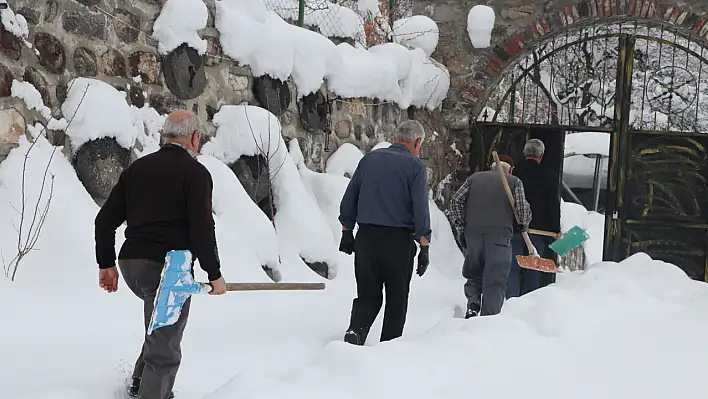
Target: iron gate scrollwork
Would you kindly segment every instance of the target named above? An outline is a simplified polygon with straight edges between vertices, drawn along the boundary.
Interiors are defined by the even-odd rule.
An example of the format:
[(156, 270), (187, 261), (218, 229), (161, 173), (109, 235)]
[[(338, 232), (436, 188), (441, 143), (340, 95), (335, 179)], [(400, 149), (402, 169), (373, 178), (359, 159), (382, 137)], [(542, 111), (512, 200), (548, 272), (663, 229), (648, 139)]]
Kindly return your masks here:
[(477, 119), (478, 130), (532, 127), (536, 129), (561, 130), (568, 134), (587, 131), (610, 135), (604, 254), (606, 260), (621, 260), (636, 252), (645, 252), (653, 257), (677, 264), (692, 278), (706, 280), (708, 240), (708, 102), (708, 51), (688, 34), (673, 26), (619, 19), (611, 23), (589, 24), (571, 29), (538, 43), (530, 53), (515, 60), (496, 81)]

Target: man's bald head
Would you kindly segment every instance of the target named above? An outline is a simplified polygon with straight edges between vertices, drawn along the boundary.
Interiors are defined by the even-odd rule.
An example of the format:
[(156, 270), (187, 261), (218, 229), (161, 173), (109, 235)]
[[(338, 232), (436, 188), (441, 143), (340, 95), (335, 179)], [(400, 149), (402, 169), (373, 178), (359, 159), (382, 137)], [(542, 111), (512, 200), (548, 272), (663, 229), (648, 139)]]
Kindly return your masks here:
[(187, 110), (176, 110), (169, 114), (165, 121), (163, 128), (163, 136), (167, 142), (177, 142), (187, 146), (196, 152), (198, 151), (201, 132), (200, 122), (198, 116)]

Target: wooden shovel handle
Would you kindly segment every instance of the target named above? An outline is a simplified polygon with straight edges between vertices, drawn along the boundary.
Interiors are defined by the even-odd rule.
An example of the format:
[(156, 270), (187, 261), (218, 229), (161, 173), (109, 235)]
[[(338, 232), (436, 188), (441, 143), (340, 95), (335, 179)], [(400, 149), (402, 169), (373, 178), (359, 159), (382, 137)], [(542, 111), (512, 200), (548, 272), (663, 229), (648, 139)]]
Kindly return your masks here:
[(556, 238), (558, 235), (558, 233), (556, 233), (548, 231), (532, 229), (530, 229), (527, 231), (531, 234), (544, 236)]
[(498, 171), (510, 205), (516, 219), (517, 223), (520, 222), (520, 218), (515, 207), (515, 203), (513, 195), (509, 186), (500, 161), (497, 152), (493, 150), (492, 155)]
[(227, 283), (227, 291), (275, 291), (294, 290), (298, 291), (305, 290), (324, 290), (326, 284), (322, 283)]
[[(501, 179), (508, 199), (513, 212), (516, 219), (517, 223), (520, 223), (520, 217), (515, 207), (515, 202), (510, 188), (508, 184), (506, 176), (496, 151), (492, 151), (492, 155)], [(530, 255), (531, 254), (535, 254), (534, 247), (529, 237), (527, 232), (521, 232)]]

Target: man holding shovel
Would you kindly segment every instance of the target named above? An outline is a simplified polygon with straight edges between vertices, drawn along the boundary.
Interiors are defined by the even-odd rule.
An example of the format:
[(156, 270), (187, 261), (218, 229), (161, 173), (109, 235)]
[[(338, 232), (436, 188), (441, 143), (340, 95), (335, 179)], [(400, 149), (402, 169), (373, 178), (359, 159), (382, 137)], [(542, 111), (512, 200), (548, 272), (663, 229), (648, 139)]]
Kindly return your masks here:
[[(551, 171), (545, 168), (541, 164), (545, 151), (545, 144), (540, 139), (531, 139), (525, 145), (523, 151), (524, 161), (514, 169), (513, 174), (521, 180), (525, 188), (525, 193), (534, 216), (529, 228), (558, 234), (556, 237), (546, 236), (530, 233), (529, 237), (541, 257), (552, 259), (556, 256), (548, 246), (556, 239), (561, 237), (560, 214), (560, 199), (555, 181), (557, 182), (557, 176)], [(513, 256), (510, 274), (507, 284), (507, 298), (516, 297), (533, 291), (552, 282), (555, 277), (555, 273), (545, 273), (540, 271), (521, 268), (516, 260), (516, 255), (529, 255), (520, 231), (516, 231), (512, 240)]]
[(494, 315), (500, 312), (505, 298), (506, 286), (512, 259), (511, 241), (514, 225), (521, 231), (526, 231), (531, 220), (531, 211), (525, 196), (523, 183), (517, 177), (510, 175), (511, 165), (507, 162), (499, 162), (505, 172), (504, 175), (513, 194), (513, 200), (520, 219), (517, 223), (496, 164), (491, 164), (491, 170), (473, 173), (463, 184), (454, 195), (449, 205), (447, 214), (458, 241), (464, 248), (466, 253), (463, 268), (463, 276), (467, 279), (464, 289), (468, 304), (465, 319), (481, 315)]
[[(144, 303), (144, 323), (147, 330), (153, 310), (154, 301), (160, 282), (166, 255), (171, 250), (187, 249), (196, 255), (212, 286), (211, 295), (220, 295), (226, 293), (226, 284), (220, 272), (220, 263), (215, 235), (215, 226), (212, 214), (212, 179), (210, 173), (196, 158), (200, 145), (201, 131), (199, 118), (187, 110), (179, 110), (170, 114), (164, 123), (163, 136), (166, 142), (160, 150), (137, 160), (123, 172), (95, 220), (96, 257), (99, 268), (99, 286), (110, 293), (118, 289), (118, 273), (115, 263), (115, 231), (122, 223), (127, 222), (126, 239), (121, 249), (118, 264), (126, 284)], [(160, 328), (145, 336), (143, 347), (135, 365), (132, 384), (129, 388), (129, 395), (143, 399), (167, 399), (173, 397), (172, 390), (181, 360), (180, 345), (189, 313), (190, 301), (188, 298), (182, 307), (180, 316), (174, 324)]]

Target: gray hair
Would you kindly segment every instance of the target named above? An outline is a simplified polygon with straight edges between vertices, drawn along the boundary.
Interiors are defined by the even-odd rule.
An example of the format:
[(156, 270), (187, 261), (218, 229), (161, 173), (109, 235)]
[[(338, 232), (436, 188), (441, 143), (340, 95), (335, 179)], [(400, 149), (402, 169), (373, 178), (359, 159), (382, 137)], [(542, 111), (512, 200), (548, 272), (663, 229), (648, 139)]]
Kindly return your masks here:
[[(502, 168), (507, 174), (511, 170), (511, 166), (509, 163), (502, 161), (500, 161), (501, 166), (502, 164)], [(497, 171), (496, 162), (493, 162), (491, 165), (491, 170), (493, 171)]]
[(424, 139), (425, 135), (425, 131), (423, 126), (418, 122), (414, 120), (406, 120), (398, 125), (397, 133), (394, 133), (393, 138), (395, 141), (406, 142), (410, 142), (414, 141), (418, 139)]
[(169, 117), (166, 118), (163, 126), (163, 136), (166, 138), (176, 138), (181, 137), (190, 138), (195, 131), (201, 133), (200, 120), (198, 116), (190, 112), (189, 116), (176, 121)]
[(537, 139), (531, 139), (524, 145), (523, 153), (525, 157), (540, 158), (544, 155), (545, 151), (545, 145), (541, 140)]

